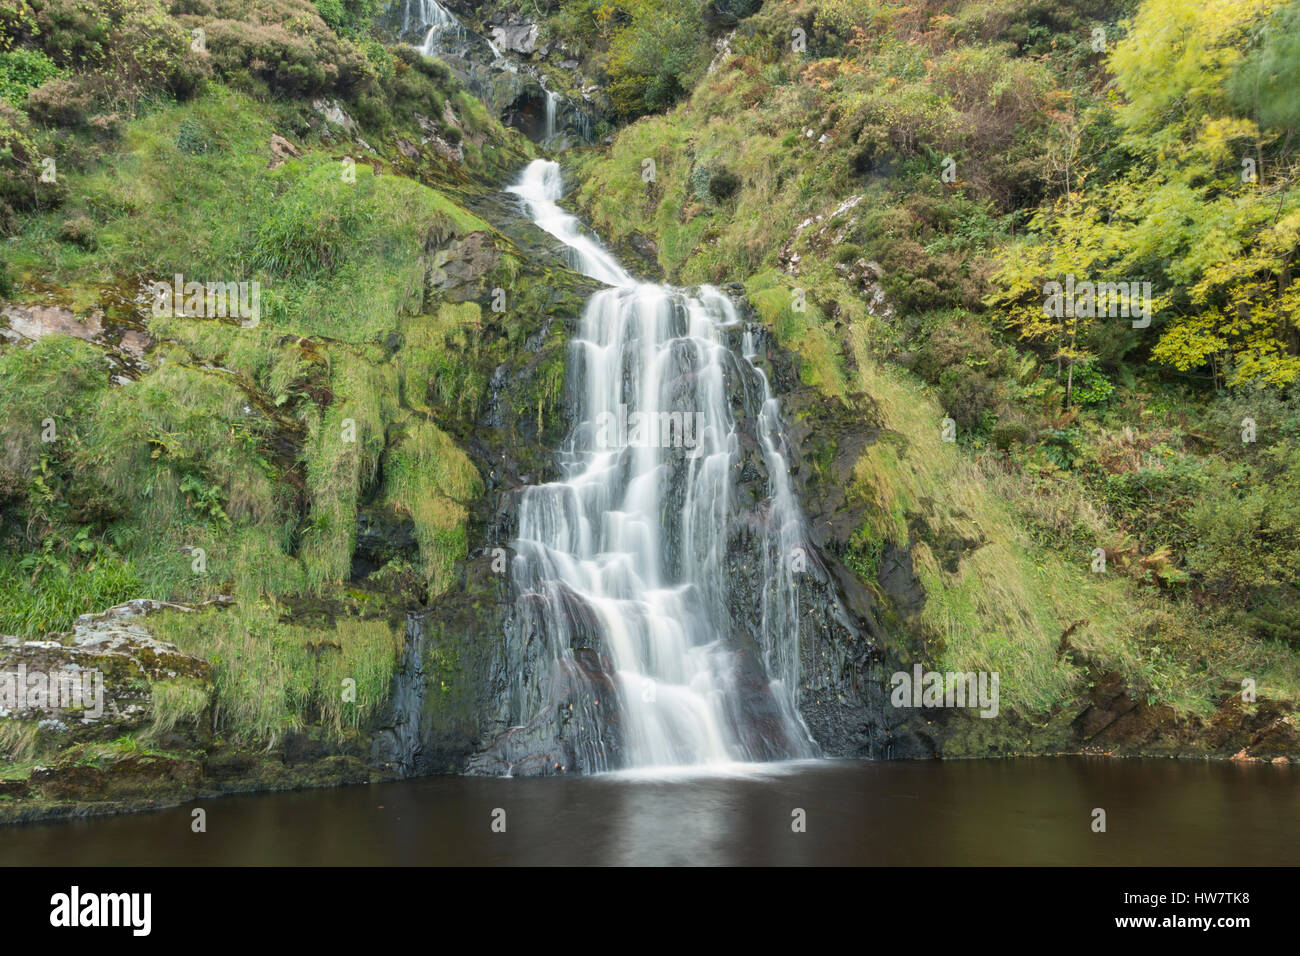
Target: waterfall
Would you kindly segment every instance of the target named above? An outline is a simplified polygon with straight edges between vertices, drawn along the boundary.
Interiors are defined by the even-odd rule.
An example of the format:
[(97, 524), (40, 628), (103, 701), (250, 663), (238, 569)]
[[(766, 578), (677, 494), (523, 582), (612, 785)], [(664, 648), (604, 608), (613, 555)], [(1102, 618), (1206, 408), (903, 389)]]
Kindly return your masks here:
[[(470, 91), (509, 124), (520, 126), (536, 141), (554, 146), (561, 132), (560, 122), (563, 109), (564, 130), (583, 142), (592, 140), (592, 120), (579, 104), (548, 88), (546, 76), (536, 67), (523, 64), (505, 52), (489, 37), (473, 33), (462, 24), (458, 17), (436, 0), (405, 0), (402, 10), (401, 35), (409, 41), (415, 35), (423, 37), (412, 45), (422, 54), (439, 60), (448, 66)], [(540, 125), (536, 117), (536, 98), (534, 83), (541, 87), (544, 113)]]
[[(561, 242), (573, 268), (610, 286), (592, 295), (569, 348), (575, 427), (559, 455), (562, 479), (522, 490), (511, 579), (517, 615), (550, 646), (557, 690), (519, 694), (522, 707), (545, 713), (577, 696), (582, 730), (574, 751), (580, 769), (706, 765), (811, 756), (817, 751), (797, 712), (799, 593), (794, 565), (803, 538), (803, 522), (789, 479), (777, 401), (754, 359), (756, 346), (730, 298), (708, 285), (692, 291), (639, 282), (557, 202), (564, 188), (556, 163), (537, 159), (509, 190), (521, 199), (535, 224)], [(749, 446), (757, 445), (767, 473), (766, 496), (741, 528), (737, 470), (744, 440), (731, 403), (736, 393), (743, 397)], [(614, 733), (621, 739), (616, 758), (609, 750)], [(739, 580), (747, 574), (754, 584), (743, 591)]]
[(556, 135), (557, 106), (559, 97), (555, 92), (544, 88), (545, 98), (545, 104), (543, 144), (550, 143)]
[[(463, 41), (467, 32), (456, 17), (436, 0), (406, 0), (403, 16), (403, 34), (411, 29), (413, 25), (422, 25), (428, 28), (424, 40), (418, 48), (425, 56), (435, 56), (442, 50), (444, 37), (457, 41)], [(415, 7), (414, 16), (411, 10)]]

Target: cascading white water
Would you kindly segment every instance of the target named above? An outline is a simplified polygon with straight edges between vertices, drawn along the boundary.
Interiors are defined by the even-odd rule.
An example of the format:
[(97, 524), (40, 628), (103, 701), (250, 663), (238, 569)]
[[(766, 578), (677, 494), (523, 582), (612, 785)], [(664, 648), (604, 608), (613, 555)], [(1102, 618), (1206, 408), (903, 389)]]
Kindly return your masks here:
[(407, 32), (415, 25), (424, 25), (427, 29), (423, 42), (418, 48), (425, 56), (436, 56), (441, 49), (444, 36), (461, 40), (465, 34), (464, 28), (456, 17), (436, 0), (406, 0), (403, 16), (403, 33)]
[[(741, 357), (725, 347), (725, 332), (741, 323), (731, 299), (707, 285), (693, 292), (638, 282), (558, 204), (563, 182), (558, 164), (540, 159), (530, 164), (510, 191), (522, 199), (534, 223), (564, 243), (574, 269), (612, 286), (591, 296), (572, 346), (571, 372), (576, 382), (576, 426), (561, 457), (564, 479), (523, 490), (512, 576), (517, 598), (542, 608), (543, 629), (558, 659), (594, 632), (616, 671), (626, 763), (632, 766), (697, 765), (812, 755), (816, 750), (798, 716), (798, 593), (790, 560), (802, 543), (802, 519), (788, 479), (776, 402), (762, 373), (750, 363), (754, 342), (747, 331)], [(760, 605), (739, 608), (726, 567), (739, 439), (725, 385), (741, 362), (761, 392), (756, 427), (769, 477), (765, 527), (752, 560), (759, 564)], [(754, 637), (764, 674), (745, 672), (733, 637), (742, 632)], [(599, 739), (587, 744), (586, 763), (595, 769), (608, 768)], [(739, 623), (737, 613), (755, 618)]]
[(559, 98), (558, 94), (548, 89), (544, 89), (545, 97), (545, 103), (543, 143), (550, 143), (556, 135), (557, 109)]

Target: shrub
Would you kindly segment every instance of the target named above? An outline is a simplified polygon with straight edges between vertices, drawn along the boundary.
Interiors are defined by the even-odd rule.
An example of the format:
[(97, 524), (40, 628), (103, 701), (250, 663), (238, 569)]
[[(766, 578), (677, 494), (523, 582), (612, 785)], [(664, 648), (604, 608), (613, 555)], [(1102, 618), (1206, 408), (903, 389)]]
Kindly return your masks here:
[(0, 53), (0, 98), (16, 107), (21, 106), (29, 91), (59, 74), (59, 67), (41, 51), (27, 48), (19, 48)]
[(703, 41), (706, 36), (698, 7), (693, 0), (647, 0), (633, 7), (631, 22), (616, 34), (611, 42), (609, 60), (609, 94), (615, 110), (623, 116), (632, 117), (669, 108), (683, 96), (690, 83), (691, 76), (701, 65), (707, 51)]
[(351, 42), (334, 35), (309, 0), (275, 0), (250, 10), (241, 0), (212, 0), (210, 16), (178, 15), (184, 25), (206, 29), (209, 58), (218, 75), (237, 82), (248, 79), (263, 83), (273, 91), (289, 95), (306, 96), (332, 92), (345, 96), (376, 84), (376, 71), (368, 57)]
[(1073, 372), (1073, 400), (1080, 405), (1100, 405), (1108, 401), (1115, 391), (1115, 384), (1105, 377), (1094, 362), (1075, 365)]
[(380, 9), (379, 0), (313, 0), (315, 7), (326, 24), (333, 30), (343, 36), (355, 37), (361, 33)]
[(1215, 465), (1187, 519), (1193, 531), (1188, 566), (1202, 573), (1208, 587), (1225, 596), (1240, 596), (1257, 590), (1289, 586), (1300, 580), (1300, 445), (1279, 444), (1265, 451), (1256, 467)]
[(960, 365), (949, 367), (942, 377), (940, 388), (941, 402), (949, 414), (964, 431), (973, 431), (982, 427), (985, 415), (993, 406), (997, 387), (995, 382), (983, 372)]
[(993, 376), (1001, 376), (1006, 370), (1005, 354), (995, 345), (987, 328), (982, 321), (961, 313), (940, 313), (935, 320), (937, 326), (919, 350), (914, 370), (926, 381), (936, 385), (943, 376), (944, 372), (956, 366), (961, 366), (984, 371)]
[(88, 127), (99, 137), (106, 140), (114, 140), (120, 137), (125, 127), (124, 117), (118, 113), (99, 113), (91, 116), (88, 120)]
[(992, 433), (992, 440), (995, 447), (1003, 451), (1009, 450), (1013, 444), (1026, 442), (1029, 436), (1029, 429), (1025, 422), (1001, 420), (994, 427)]
[(95, 227), (89, 218), (83, 215), (79, 215), (64, 221), (61, 226), (59, 236), (60, 240), (76, 245), (88, 250), (96, 249)]
[(733, 196), (740, 187), (740, 178), (725, 167), (719, 167), (711, 175), (708, 182), (708, 193), (716, 201), (720, 202)]
[(36, 122), (59, 127), (71, 128), (81, 125), (94, 108), (94, 98), (85, 80), (79, 77), (53, 79), (29, 93), (26, 104), (28, 113)]
[(37, 148), (33, 141), (25, 115), (4, 102), (0, 102), (0, 204), (13, 210), (28, 208), (33, 204), (37, 193), (39, 173)]
[(393, 50), (395, 58), (428, 78), (440, 83), (448, 83), (451, 79), (451, 71), (443, 62), (431, 58), (424, 55), (414, 48), (407, 46), (399, 46)]
[(91, 6), (79, 0), (40, 0), (36, 14), (37, 33), (47, 54), (60, 66), (81, 71), (84, 86), (102, 102), (134, 101), (150, 91), (162, 91), (181, 98), (194, 94), (208, 70), (205, 56), (190, 50), (191, 38), (186, 29), (170, 16), (158, 0), (100, 0)]

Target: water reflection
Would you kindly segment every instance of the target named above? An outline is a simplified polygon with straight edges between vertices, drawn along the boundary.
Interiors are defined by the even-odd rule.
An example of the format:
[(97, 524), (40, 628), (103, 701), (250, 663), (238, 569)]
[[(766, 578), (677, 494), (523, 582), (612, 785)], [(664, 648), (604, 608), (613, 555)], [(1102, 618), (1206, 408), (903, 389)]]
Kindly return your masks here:
[[(152, 813), (0, 829), (0, 865), (432, 865), (690, 865), (695, 864), (814, 865), (1282, 865), (1300, 860), (1300, 773), (1295, 768), (1197, 762), (1064, 759), (906, 763), (819, 762), (719, 767), (664, 778), (630, 772), (578, 778), (516, 779), (445, 777), (393, 784), (206, 800), (208, 833), (190, 832), (190, 806)], [(1106, 809), (1107, 832), (1091, 832), (1092, 809)], [(806, 811), (806, 833), (791, 832), (792, 810)], [(491, 832), (492, 812), (506, 810), (506, 832)]]

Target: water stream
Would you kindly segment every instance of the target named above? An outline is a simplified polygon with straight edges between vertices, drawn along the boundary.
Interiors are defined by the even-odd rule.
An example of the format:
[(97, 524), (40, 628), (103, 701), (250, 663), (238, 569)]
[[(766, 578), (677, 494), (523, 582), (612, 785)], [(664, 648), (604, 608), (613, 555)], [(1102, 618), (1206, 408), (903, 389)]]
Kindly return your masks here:
[(428, 28), (419, 50), (426, 56), (437, 57), (444, 51), (444, 39), (448, 42), (450, 48), (459, 51), (468, 33), (456, 17), (436, 0), (406, 0), (403, 17), (403, 34), (417, 25)]
[[(585, 708), (578, 769), (712, 765), (812, 756), (817, 750), (798, 716), (798, 586), (791, 566), (803, 539), (802, 519), (790, 486), (776, 399), (754, 362), (754, 343), (731, 298), (712, 287), (686, 290), (638, 281), (557, 202), (563, 194), (561, 170), (553, 161), (532, 162), (512, 188), (536, 224), (561, 242), (573, 268), (610, 286), (592, 295), (570, 347), (575, 426), (559, 456), (562, 479), (524, 489), (511, 575), (520, 619), (547, 642), (556, 666), (553, 688), (530, 703), (543, 712), (576, 695)], [(743, 436), (732, 406), (738, 393), (756, 414), (747, 434), (760, 445), (767, 472), (766, 500), (748, 513), (761, 515), (759, 528), (747, 528), (745, 562), (758, 574), (757, 604), (734, 592), (728, 558), (737, 533), (736, 468)], [(602, 686), (591, 672), (606, 672), (617, 699), (599, 702)], [(731, 332), (740, 332), (740, 354), (726, 343)]]

